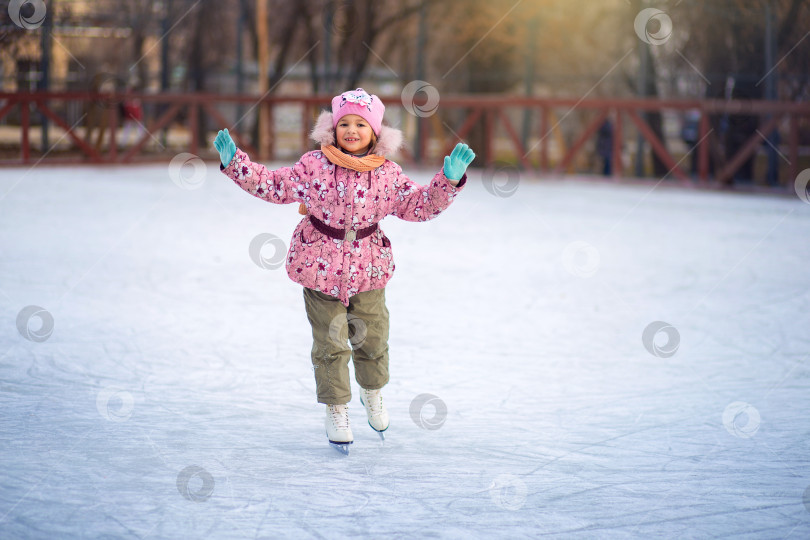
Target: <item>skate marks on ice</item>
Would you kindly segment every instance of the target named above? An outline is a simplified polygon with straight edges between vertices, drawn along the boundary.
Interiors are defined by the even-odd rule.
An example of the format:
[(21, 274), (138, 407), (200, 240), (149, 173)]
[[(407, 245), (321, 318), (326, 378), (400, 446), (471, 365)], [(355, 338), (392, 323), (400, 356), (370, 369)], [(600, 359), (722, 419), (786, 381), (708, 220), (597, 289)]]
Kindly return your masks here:
[[(494, 198), (472, 174), (466, 192), (439, 219), (417, 224), (385, 219), (383, 226), (396, 247), (398, 274), (386, 291), (391, 318), (391, 381), (384, 392), (392, 423), (383, 443), (361, 414), (351, 415), (355, 441), (348, 458), (334, 452), (324, 440), (321, 406), (314, 407), (309, 352), (311, 337), (298, 288), (280, 268), (260, 269), (250, 257), (250, 241), (265, 232), (286, 240), (300, 217), (209, 180), (197, 189), (172, 192), (155, 205), (166, 186), (165, 166), (118, 169), (116, 183), (81, 166), (50, 175), (36, 169), (0, 203), (0, 242), (11, 255), (0, 259), (0, 316), (0, 409), (0, 457), (7, 472), (0, 480), (0, 535), (248, 538), (355, 536), (519, 536), (556, 535), (805, 537), (810, 535), (810, 501), (805, 414), (810, 401), (805, 315), (810, 308), (807, 273), (795, 271), (807, 261), (808, 212), (781, 199), (677, 191), (557, 182), (521, 182), (518, 196)], [(41, 306), (54, 318), (52, 333), (40, 343), (22, 336), (16, 318), (26, 306)], [(649, 341), (643, 331), (655, 322), (665, 323)]]

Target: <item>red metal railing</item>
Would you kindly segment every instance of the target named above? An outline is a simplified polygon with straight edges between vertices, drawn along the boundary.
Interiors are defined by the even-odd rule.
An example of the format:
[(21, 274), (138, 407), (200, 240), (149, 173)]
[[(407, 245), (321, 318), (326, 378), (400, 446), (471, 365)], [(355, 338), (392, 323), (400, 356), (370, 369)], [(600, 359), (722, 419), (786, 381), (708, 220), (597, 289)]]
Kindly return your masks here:
[[(456, 130), (434, 117), (418, 117), (424, 132), (418, 152), (427, 157), (430, 142), (439, 142), (446, 154), (459, 139), (465, 139), (477, 125), (485, 147), (479, 155), (487, 156), (488, 166), (496, 161), (495, 140), (507, 140), (513, 153), (512, 159), (523, 168), (564, 175), (606, 119), (612, 120), (613, 177), (624, 177), (623, 153), (627, 141), (626, 120), (640, 133), (671, 175), (689, 184), (692, 179), (641, 115), (647, 113), (668, 111), (682, 114), (693, 108), (700, 113), (697, 153), (699, 182), (705, 185), (709, 180), (710, 147), (718, 135), (710, 128), (710, 115), (744, 115), (760, 117), (759, 127), (735, 154), (715, 164), (715, 180), (725, 184), (776, 130), (785, 130), (789, 178), (796, 178), (799, 171), (799, 142), (800, 124), (810, 122), (810, 104), (789, 102), (701, 100), (530, 98), (475, 95), (471, 96), (441, 96), (442, 113), (456, 111), (462, 120)], [(74, 157), (49, 156), (50, 150), (42, 150), (38, 162), (76, 162), (76, 156), (89, 163), (125, 163), (144, 159), (165, 159), (166, 155), (146, 152), (146, 144), (182, 114), (190, 137), (186, 151), (197, 154), (201, 148), (210, 153), (210, 141), (200, 141), (199, 123), (206, 120), (220, 128), (227, 127), (239, 146), (261, 159), (275, 159), (274, 132), (270, 131), (269, 155), (258, 156), (255, 143), (242, 130), (236, 119), (230, 119), (218, 109), (218, 105), (240, 105), (255, 115), (259, 104), (267, 104), (271, 118), (278, 105), (301, 106), (300, 131), (301, 151), (312, 147), (307, 138), (318, 109), (329, 107), (330, 96), (297, 97), (202, 94), (104, 94), (81, 92), (43, 92), (39, 93), (0, 93), (0, 120), (15, 111), (19, 113), (19, 157), (0, 161), (4, 165), (28, 164), (33, 161), (30, 131), (32, 127), (31, 113), (35, 111), (61, 128), (74, 144)], [(136, 98), (152, 111), (145, 120), (145, 131), (133, 145), (119, 152), (116, 136), (122, 120), (117, 105), (124, 100)], [(67, 108), (68, 104), (80, 105), (94, 119), (92, 128), (110, 133), (106, 143), (93, 145), (86, 126), (72, 125), (55, 111)], [(526, 149), (510, 117), (531, 110), (538, 119), (531, 135), (537, 141)], [(553, 131), (561, 126), (566, 127), (572, 139), (553, 165), (549, 153)], [(382, 96), (388, 107), (402, 107), (401, 96)], [(406, 160), (413, 160), (415, 149), (403, 151)], [(565, 111), (560, 120), (554, 122), (554, 115), (561, 110)], [(577, 122), (565, 121), (575, 111)], [(498, 136), (499, 123), (505, 136)]]

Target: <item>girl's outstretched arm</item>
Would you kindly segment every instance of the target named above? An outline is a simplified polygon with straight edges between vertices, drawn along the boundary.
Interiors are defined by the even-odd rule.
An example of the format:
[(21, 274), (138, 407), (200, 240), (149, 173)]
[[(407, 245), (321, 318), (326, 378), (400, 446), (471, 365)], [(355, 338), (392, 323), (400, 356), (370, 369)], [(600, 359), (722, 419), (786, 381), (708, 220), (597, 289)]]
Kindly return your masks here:
[(395, 190), (391, 214), (408, 221), (426, 221), (432, 219), (448, 207), (465, 185), (467, 179), (465, 171), (476, 155), (465, 145), (459, 144), (445, 160), (442, 170), (437, 173), (428, 185), (420, 186), (404, 175), (398, 165), (396, 171), (396, 176), (393, 183)]
[(306, 168), (300, 160), (292, 167), (285, 167), (274, 170), (269, 170), (262, 164), (252, 162), (246, 153), (236, 147), (226, 129), (219, 132), (214, 142), (214, 146), (220, 154), (221, 162), (221, 170), (240, 187), (252, 195), (269, 202), (280, 204), (286, 204), (296, 202), (306, 202), (309, 185)]

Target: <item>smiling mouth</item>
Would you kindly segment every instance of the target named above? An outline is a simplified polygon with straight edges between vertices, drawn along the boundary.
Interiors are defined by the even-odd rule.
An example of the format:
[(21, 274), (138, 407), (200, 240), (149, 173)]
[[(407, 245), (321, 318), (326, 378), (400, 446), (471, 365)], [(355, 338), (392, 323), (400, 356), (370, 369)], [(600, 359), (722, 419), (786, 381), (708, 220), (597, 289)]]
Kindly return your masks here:
[(344, 141), (349, 142), (357, 142), (361, 139), (357, 138), (344, 138)]

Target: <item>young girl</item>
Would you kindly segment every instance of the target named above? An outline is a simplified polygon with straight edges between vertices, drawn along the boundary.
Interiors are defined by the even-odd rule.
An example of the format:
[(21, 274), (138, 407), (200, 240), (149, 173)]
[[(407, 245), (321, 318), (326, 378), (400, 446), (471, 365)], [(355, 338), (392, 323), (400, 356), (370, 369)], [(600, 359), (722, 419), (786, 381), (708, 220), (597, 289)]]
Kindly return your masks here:
[(221, 157), (221, 170), (247, 193), (276, 204), (300, 203), (304, 217), (293, 232), (286, 265), (289, 278), (303, 286), (304, 304), (313, 335), (311, 357), (316, 381), (317, 401), (326, 405), (325, 427), (329, 441), (345, 452), (353, 441), (347, 410), (351, 396), (348, 362), (351, 356), (370, 426), (381, 435), (390, 426), (380, 390), (389, 381), (389, 314), (385, 304), (385, 287), (395, 269), (390, 242), (378, 223), (389, 214), (411, 222), (431, 220), (448, 207), (466, 183), (465, 170), (476, 156), (467, 145), (458, 144), (428, 186), (421, 186), (408, 179), (397, 164), (384, 158), (401, 146), (402, 136), (398, 130), (382, 125), (384, 106), (377, 97), (359, 88), (332, 98), (332, 112), (322, 111), (311, 135), (321, 148), (304, 154), (294, 166), (272, 170), (251, 161), (244, 151), (237, 149), (227, 130), (219, 131), (214, 144)]

